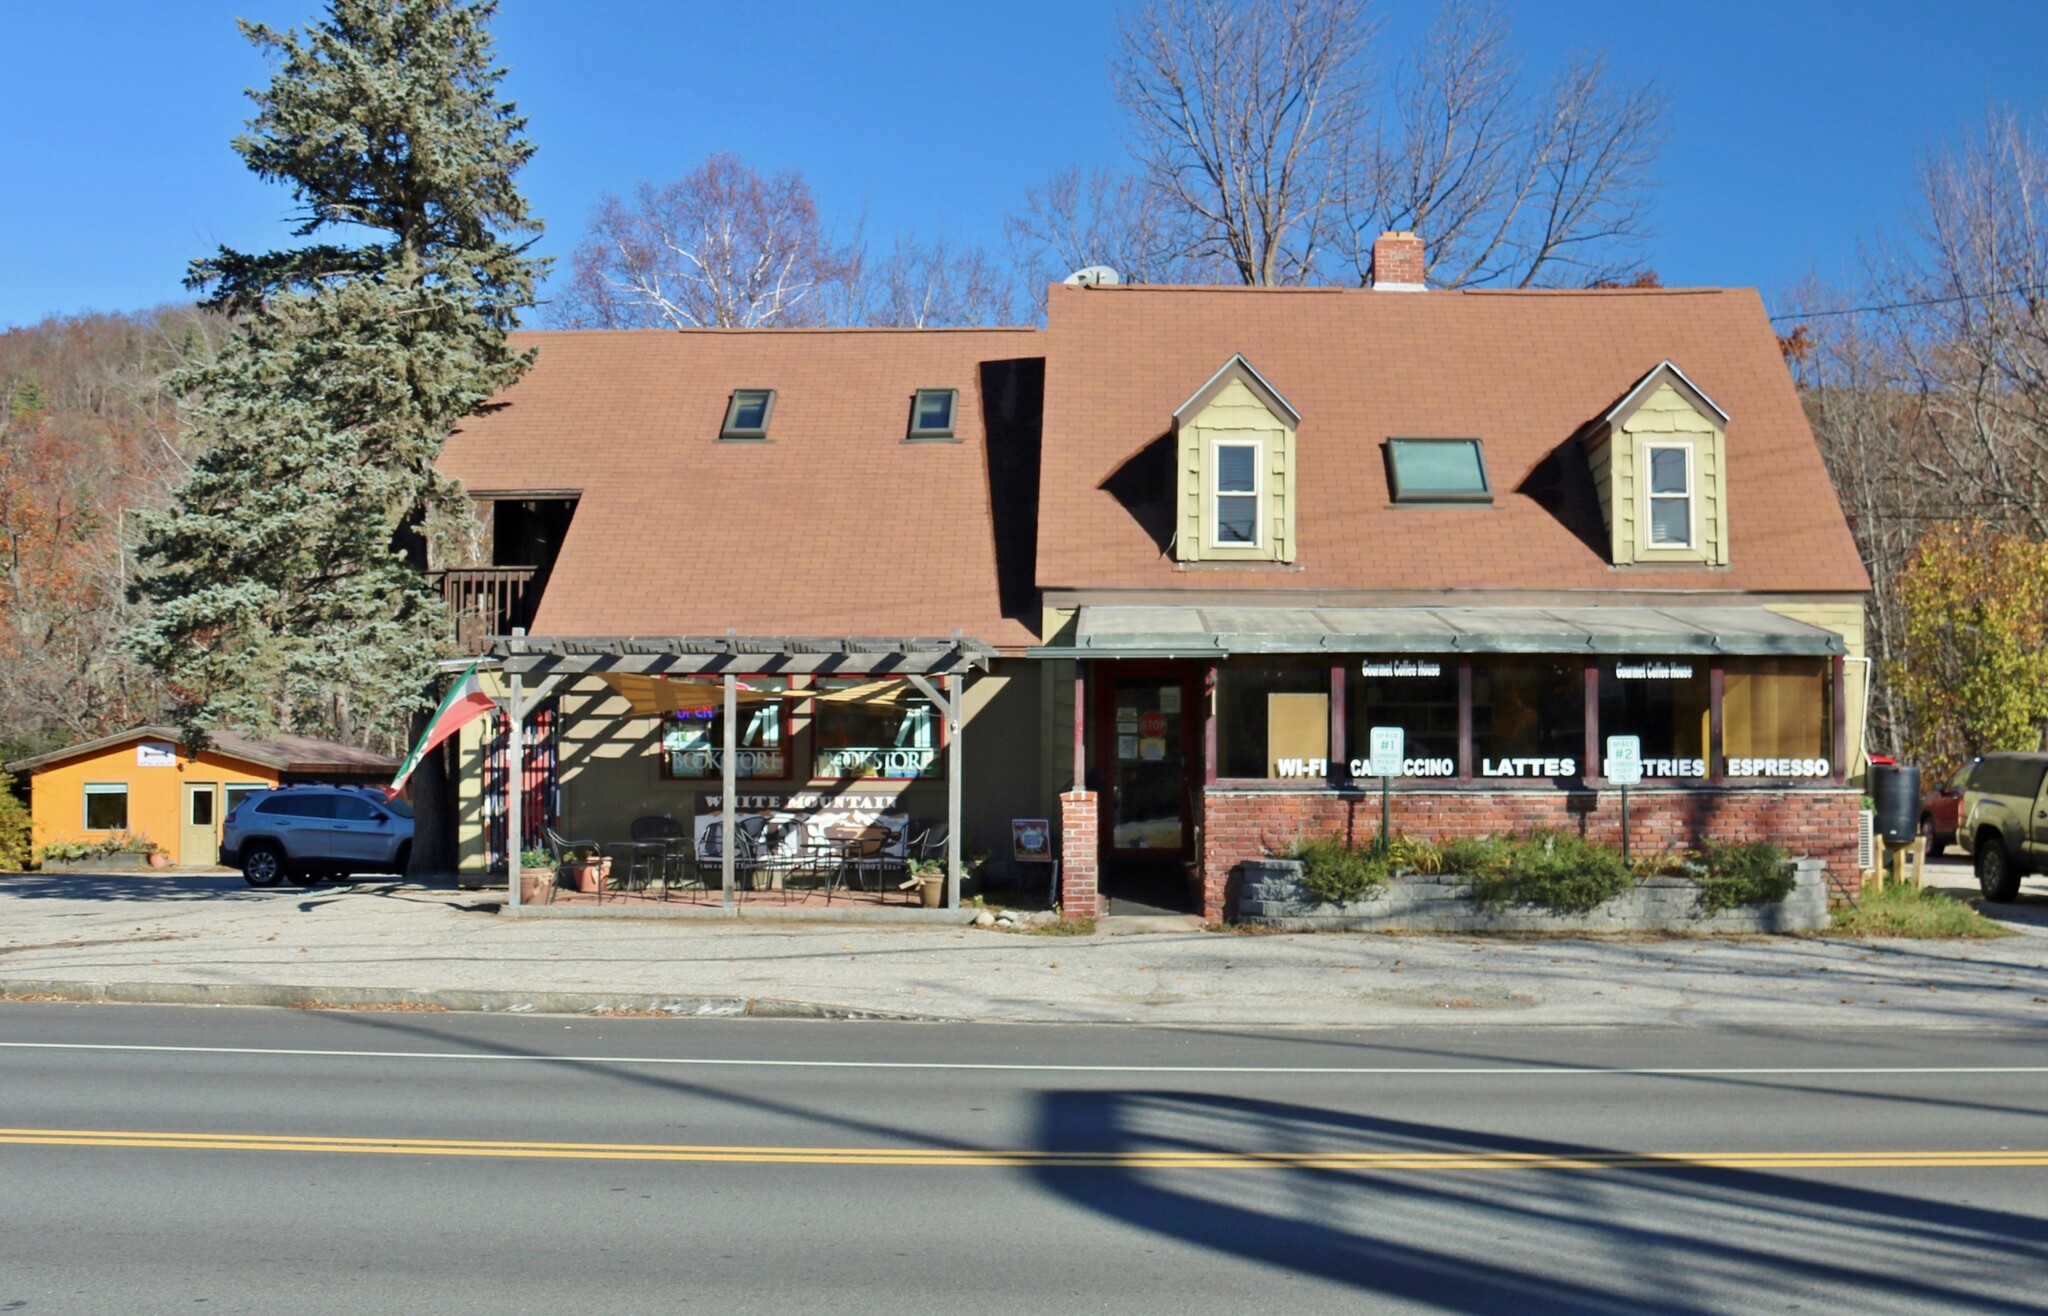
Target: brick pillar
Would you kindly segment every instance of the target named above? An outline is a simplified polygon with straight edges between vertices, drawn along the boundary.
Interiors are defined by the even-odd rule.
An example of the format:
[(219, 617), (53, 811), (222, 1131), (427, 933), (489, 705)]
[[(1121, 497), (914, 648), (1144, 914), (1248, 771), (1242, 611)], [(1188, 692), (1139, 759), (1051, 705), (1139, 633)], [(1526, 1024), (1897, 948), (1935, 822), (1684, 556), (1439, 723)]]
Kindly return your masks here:
[(1091, 791), (1075, 790), (1060, 795), (1061, 813), (1062, 909), (1064, 916), (1075, 919), (1094, 919), (1101, 915), (1098, 875), (1099, 858), (1097, 794)]

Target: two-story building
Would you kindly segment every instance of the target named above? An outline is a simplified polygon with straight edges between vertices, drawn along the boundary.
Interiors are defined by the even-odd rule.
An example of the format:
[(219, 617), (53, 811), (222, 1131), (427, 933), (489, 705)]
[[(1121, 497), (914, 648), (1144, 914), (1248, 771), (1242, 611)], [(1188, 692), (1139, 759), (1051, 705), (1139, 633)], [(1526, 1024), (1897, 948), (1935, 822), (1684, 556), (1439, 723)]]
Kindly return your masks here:
[[(623, 836), (637, 816), (707, 817), (724, 803), (727, 766), (741, 807), (873, 810), (914, 819), (954, 817), (969, 850), (1007, 851), (1012, 818), (1055, 819), (1069, 912), (1123, 902), (1228, 917), (1234, 866), (1329, 831), (1363, 842), (1380, 826), (1372, 741), (1401, 732), (1392, 827), (1435, 839), (1547, 825), (1618, 837), (1620, 796), (1603, 775), (1608, 737), (1635, 736), (1644, 768), (1630, 805), (1638, 845), (1765, 837), (1826, 860), (1844, 885), (1855, 869), (1866, 577), (1758, 296), (1751, 290), (1445, 291), (1389, 281), (1360, 290), (1057, 286), (1042, 330), (809, 330), (537, 333), (534, 371), (450, 442), (443, 464), (489, 507), (485, 560), (447, 577), (473, 638), (524, 680), (556, 680), (525, 781), (568, 832)], [(496, 777), (479, 742), (465, 803), (466, 863), (489, 866)], [(1412, 235), (1386, 235), (1377, 269), (1420, 268)]]

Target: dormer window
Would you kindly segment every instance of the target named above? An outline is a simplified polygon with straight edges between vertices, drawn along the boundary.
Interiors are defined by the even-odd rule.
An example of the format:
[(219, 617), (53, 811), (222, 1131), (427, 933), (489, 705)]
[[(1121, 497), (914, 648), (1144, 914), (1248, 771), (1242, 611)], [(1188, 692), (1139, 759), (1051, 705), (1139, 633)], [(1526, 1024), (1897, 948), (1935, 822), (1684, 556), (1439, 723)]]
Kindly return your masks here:
[(954, 418), (957, 406), (958, 391), (954, 389), (919, 389), (914, 396), (908, 439), (949, 439), (955, 436)]
[(1671, 361), (1664, 361), (1639, 379), (1595, 424), (1583, 440), (1609, 539), (1612, 563), (1617, 566), (1658, 565), (1727, 566), (1730, 557), (1726, 433), (1730, 417)]
[(1242, 356), (1233, 356), (1174, 413), (1176, 444), (1174, 555), (1180, 562), (1213, 565), (1287, 564), (1296, 560), (1294, 451), (1300, 415)]
[(724, 425), (720, 435), (720, 439), (765, 440), (775, 398), (775, 391), (771, 389), (738, 389), (732, 394)]
[(1473, 438), (1398, 438), (1388, 440), (1390, 491), (1395, 503), (1438, 503), (1491, 504), (1492, 497), (1480, 440)]
[(1211, 523), (1214, 547), (1256, 547), (1260, 541), (1259, 531), (1261, 495), (1259, 472), (1264, 444), (1256, 440), (1219, 440), (1213, 440), (1214, 507)]
[(1692, 523), (1692, 444), (1649, 444), (1645, 445), (1649, 474), (1648, 484), (1650, 544), (1653, 548), (1691, 548), (1694, 542)]

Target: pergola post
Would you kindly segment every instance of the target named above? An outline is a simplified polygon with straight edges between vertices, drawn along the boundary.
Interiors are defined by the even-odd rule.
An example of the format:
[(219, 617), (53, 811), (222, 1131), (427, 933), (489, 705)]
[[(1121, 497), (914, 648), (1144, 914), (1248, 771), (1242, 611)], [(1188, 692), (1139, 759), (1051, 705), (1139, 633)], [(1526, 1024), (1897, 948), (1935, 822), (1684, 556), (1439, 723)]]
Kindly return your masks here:
[(908, 673), (908, 679), (924, 696), (941, 710), (945, 718), (948, 776), (947, 867), (947, 908), (959, 908), (960, 850), (960, 831), (962, 807), (962, 768), (961, 727), (963, 720), (963, 682), (954, 674), (944, 674), (939, 677), (940, 686), (936, 689), (922, 674)]
[(728, 670), (723, 676), (723, 694), (721, 855), (722, 904), (730, 908), (734, 899), (736, 832), (736, 676)]

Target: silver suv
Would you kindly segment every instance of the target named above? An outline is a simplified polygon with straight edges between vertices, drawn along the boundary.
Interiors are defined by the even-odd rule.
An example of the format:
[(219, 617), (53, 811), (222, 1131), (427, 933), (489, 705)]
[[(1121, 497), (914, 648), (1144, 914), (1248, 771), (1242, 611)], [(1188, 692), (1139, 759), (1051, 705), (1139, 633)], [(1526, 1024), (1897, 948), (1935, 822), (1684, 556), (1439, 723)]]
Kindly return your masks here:
[(355, 872), (404, 873), (410, 860), (415, 825), (410, 805), (364, 788), (310, 785), (285, 787), (246, 796), (225, 819), (221, 862), (240, 869), (250, 886), (268, 887), (288, 878), (297, 885), (311, 886), (325, 876), (343, 876)]
[(2016, 900), (2023, 875), (2048, 868), (2048, 753), (1997, 752), (1984, 755), (1970, 774), (1961, 803), (1960, 840), (1973, 857), (1983, 897), (2000, 903)]

